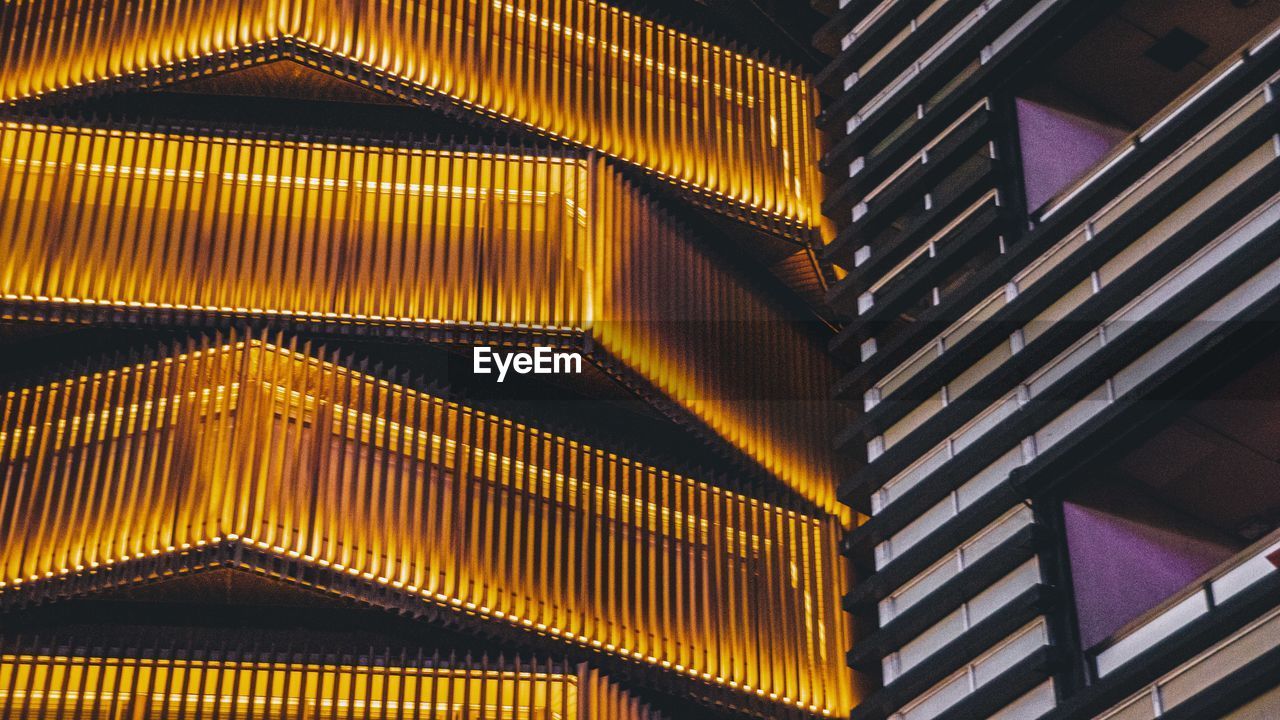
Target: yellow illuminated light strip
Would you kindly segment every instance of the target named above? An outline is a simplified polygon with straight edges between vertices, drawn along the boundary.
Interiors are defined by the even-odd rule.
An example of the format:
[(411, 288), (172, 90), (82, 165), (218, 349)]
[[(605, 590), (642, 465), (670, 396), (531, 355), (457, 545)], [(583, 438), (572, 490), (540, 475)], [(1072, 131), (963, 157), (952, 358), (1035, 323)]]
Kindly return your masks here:
[(837, 552), (838, 522), (806, 516), (381, 380), (310, 354), (255, 340), (180, 349), (168, 358), (9, 392), (3, 398), (0, 443), (0, 560), (0, 593), (36, 598), (57, 590), (59, 578), (229, 542), (383, 586), (420, 600), (596, 649), (812, 712), (843, 714), (853, 705), (851, 681), (841, 666), (850, 631), (838, 604), (846, 573)]
[(826, 443), (842, 423), (841, 410), (824, 396), (838, 375), (828, 356), (785, 315), (603, 161), (311, 143), (101, 130), (0, 122), (0, 300), (41, 305), (42, 318), (120, 308), (387, 325), (400, 330), (447, 328), (456, 341), (527, 339), (531, 329), (553, 344), (579, 346), (589, 334), (596, 359), (651, 396), (659, 395), (828, 513), (843, 513), (833, 490), (841, 469)]
[(540, 669), (491, 670), (481, 667), (489, 664), (430, 656), (427, 667), (396, 666), (396, 654), (365, 658), (370, 664), (355, 664), (337, 657), (335, 662), (285, 662), (269, 658), (206, 660), (173, 659), (173, 648), (146, 648), (143, 653), (152, 657), (15, 653), (0, 654), (0, 716), (39, 720), (76, 717), (144, 718), (163, 720), (197, 717), (254, 718), (261, 720), (328, 719), (341, 720), (452, 720), (463, 716), (477, 720), (577, 720), (588, 707), (599, 704), (612, 709), (608, 717), (620, 720), (657, 720), (662, 716), (635, 700), (600, 673), (584, 666)]
[[(52, 0), (5, 4), (7, 36), (0, 52), (0, 100), (12, 101), (132, 75), (151, 83), (183, 63), (207, 62), (222, 70), (256, 47), (308, 54), (298, 60), (325, 68), (334, 60), (374, 74), (366, 81), (400, 94), (445, 97), (477, 110), (624, 160), (706, 195), (712, 208), (729, 203), (757, 220), (790, 232), (818, 227), (820, 183), (816, 170), (817, 138), (810, 121), (815, 113), (814, 92), (805, 79), (593, 0), (372, 0), (358, 3), (318, 0), (97, 0), (89, 10)], [(352, 67), (326, 68), (347, 76)]]
[[(506, 201), (521, 202), (547, 202), (550, 192), (518, 189), (468, 187), (453, 185), (435, 185), (407, 182), (396, 182), (305, 177), (273, 174), (222, 172), (216, 180), (220, 182), (247, 185), (269, 185), (281, 187), (331, 191), (337, 190), (367, 193), (385, 193), (473, 199), (502, 198)], [(208, 180), (206, 173), (198, 170), (163, 168), (150, 168), (126, 165), (74, 163), (66, 166), (52, 161), (31, 160), (18, 158), (11, 162), (17, 167), (47, 172), (69, 171), (76, 175), (134, 177), (155, 179), (204, 182)], [(517, 157), (503, 158), (508, 161), (537, 162), (534, 158)], [(572, 207), (567, 198), (561, 201)], [(585, 209), (575, 209), (580, 215)]]

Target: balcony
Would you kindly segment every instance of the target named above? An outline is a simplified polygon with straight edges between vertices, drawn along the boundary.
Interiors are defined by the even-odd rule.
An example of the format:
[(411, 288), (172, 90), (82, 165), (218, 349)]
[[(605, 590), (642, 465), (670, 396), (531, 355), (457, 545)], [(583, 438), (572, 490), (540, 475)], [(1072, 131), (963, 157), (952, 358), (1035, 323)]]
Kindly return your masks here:
[(1277, 561), (1273, 556), (1280, 551), (1280, 532), (1276, 532), (1243, 551), (1198, 581), (1189, 583), (1186, 590), (1176, 595), (1129, 624), (1092, 653), (1092, 664), (1098, 677), (1105, 677), (1119, 668), (1141, 656), (1143, 652), (1197, 620), (1213, 613), (1218, 606), (1277, 572)]
[[(975, 306), (867, 390), (865, 404), (869, 411), (859, 431), (873, 435), (869, 450), (873, 459), (919, 428), (943, 426), (939, 417), (950, 416), (951, 433), (961, 436), (971, 427), (972, 412), (961, 415), (947, 407), (966, 396), (990, 398), (998, 376), (1009, 366), (1010, 357), (1024, 361), (1026, 350), (1052, 346), (1061, 360), (1077, 363), (1089, 354), (1065, 341), (1072, 327), (1054, 323), (1117, 283), (1117, 279), (1156, 249), (1186, 243), (1182, 251), (1168, 250), (1171, 258), (1186, 258), (1196, 249), (1193, 222), (1203, 226), (1213, 203), (1222, 200), (1234, 186), (1270, 165), (1274, 155), (1265, 142), (1265, 121), (1274, 111), (1269, 80), (1241, 98), (1168, 157), (1012, 276), (1011, 281), (978, 302)], [(1198, 166), (1214, 167), (1215, 176), (1196, 179), (1200, 192), (1175, 191), (1170, 187), (1187, 180), (1185, 169)], [(1012, 399), (1017, 388), (1006, 377), (999, 387), (1006, 388), (981, 415), (991, 416)], [(929, 392), (922, 403), (881, 403), (899, 393), (919, 397), (941, 381), (942, 392)], [(1142, 213), (1143, 207), (1172, 194), (1179, 204), (1165, 200), (1164, 216)], [(1100, 275), (1097, 286), (1085, 287), (1088, 273), (1079, 265), (1067, 273), (1053, 271), (1083, 262)], [(1049, 370), (1041, 378), (1026, 381), (1034, 392), (1055, 377)], [(1131, 312), (1106, 321), (1130, 327), (1136, 316)], [(1231, 62), (1222, 69), (1228, 76), (1244, 65)], [(1228, 230), (1227, 222), (1240, 215), (1224, 214), (1220, 226)], [(1133, 238), (1127, 247), (1115, 241), (1126, 235)], [(1038, 342), (1042, 336), (1061, 336), (1053, 342)], [(1188, 105), (1205, 93), (1190, 93)], [(1009, 337), (1009, 325), (1013, 323), (1016, 337)], [(1019, 322), (1009, 322), (1017, 308)], [(846, 431), (842, 438), (850, 442), (854, 436)], [(1213, 76), (1205, 84), (1224, 82)], [(1092, 251), (1098, 259), (1084, 260)], [(1149, 310), (1154, 297), (1142, 306)], [(1076, 333), (1071, 342), (1083, 342)], [(1105, 244), (1095, 238), (1111, 238)], [(1171, 261), (1163, 267), (1175, 270)]]

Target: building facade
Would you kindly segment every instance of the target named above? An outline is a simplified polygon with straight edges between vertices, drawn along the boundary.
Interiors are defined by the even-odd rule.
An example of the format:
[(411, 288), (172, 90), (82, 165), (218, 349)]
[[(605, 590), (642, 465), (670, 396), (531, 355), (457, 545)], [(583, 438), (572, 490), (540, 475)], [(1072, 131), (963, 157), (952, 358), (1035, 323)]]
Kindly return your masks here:
[(843, 604), (868, 627), (847, 655), (850, 665), (882, 681), (851, 713), (858, 720), (952, 720), (976, 718), (1267, 718), (1280, 716), (1280, 436), (1276, 422), (1277, 304), (1280, 297), (1280, 169), (1276, 92), (1280, 71), (1280, 2), (1171, 2), (847, 0), (814, 4), (829, 16), (814, 42), (831, 60), (815, 79), (826, 100), (818, 121), (829, 141), (820, 162), (828, 187), (822, 209), (838, 227), (825, 257), (843, 270), (827, 297), (845, 325), (830, 348), (849, 367), (834, 392), (860, 414), (835, 437), (838, 448), (864, 463), (842, 479), (838, 498), (862, 516), (841, 547), (859, 570)]
[[(854, 415), (828, 397), (840, 371), (824, 347), (836, 331), (822, 300), (836, 275), (820, 255), (824, 231), (812, 50), (778, 8), (582, 0), (15, 0), (0, 4), (0, 447), (0, 718), (447, 719), (846, 717), (859, 695), (843, 657), (854, 631), (840, 600), (851, 574), (838, 545), (855, 518), (835, 492), (849, 466), (828, 441)], [(498, 353), (544, 352), (565, 362), (547, 373), (477, 374), (474, 349)]]

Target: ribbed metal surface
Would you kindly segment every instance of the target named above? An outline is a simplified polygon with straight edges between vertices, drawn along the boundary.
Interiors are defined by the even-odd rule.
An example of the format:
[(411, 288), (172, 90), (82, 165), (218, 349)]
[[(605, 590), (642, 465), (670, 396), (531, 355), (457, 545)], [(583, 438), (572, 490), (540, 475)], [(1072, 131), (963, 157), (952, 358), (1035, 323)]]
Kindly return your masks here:
[(356, 655), (321, 651), (194, 651), (173, 646), (104, 647), (72, 641), (62, 641), (55, 647), (12, 648), (0, 654), (0, 717), (45, 720), (64, 718), (140, 720), (172, 720), (215, 717), (232, 720), (453, 720), (460, 717), (481, 720), (658, 720), (662, 716), (590, 666), (518, 658), (426, 655), (387, 650)]
[(128, 582), (156, 577), (167, 559), (229, 543), (284, 562), (272, 571), (304, 585), (317, 582), (312, 571), (347, 576), (401, 602), (449, 608), (484, 621), (535, 632), (787, 705), (841, 714), (852, 706), (851, 678), (839, 667), (850, 633), (838, 605), (846, 571), (836, 554), (837, 522), (805, 516), (392, 383), (339, 364), (322, 349), (231, 338), (188, 344), (131, 366), (93, 368), (78, 377), (13, 390), (3, 397), (0, 486), (0, 599), (34, 599), (62, 594), (67, 584)]
[(360, 325), (459, 342), (539, 343), (584, 349), (589, 335), (592, 359), (737, 450), (825, 511), (838, 513), (833, 491), (838, 471), (826, 440), (841, 423), (841, 411), (820, 391), (837, 377), (832, 361), (778, 306), (750, 286), (598, 156), (576, 158), (226, 138), (217, 136), (113, 131), (14, 122), (0, 125), (0, 296), (10, 307), (3, 315), (22, 318), (82, 319), (147, 313), (166, 323), (237, 316), (345, 326)]
[(255, 61), (290, 56), (411, 99), (443, 98), (456, 105), (617, 157), (696, 192), (707, 204), (779, 230), (807, 232), (819, 225), (813, 90), (802, 77), (592, 0), (443, 0), (410, 2), (333, 0), (97, 0), (69, 5), (59, 0), (22, 0), (1, 5), (0, 99), (12, 101), (128, 77), (145, 84)]

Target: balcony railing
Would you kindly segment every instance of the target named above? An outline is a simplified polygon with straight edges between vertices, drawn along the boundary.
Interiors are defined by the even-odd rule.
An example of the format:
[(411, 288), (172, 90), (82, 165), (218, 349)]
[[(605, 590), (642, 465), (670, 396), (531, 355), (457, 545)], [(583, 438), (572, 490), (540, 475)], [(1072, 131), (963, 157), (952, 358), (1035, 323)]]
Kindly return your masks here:
[[(1054, 384), (1119, 337), (1196, 280), (1228, 260), (1231, 255), (1251, 243), (1267, 241), (1265, 234), (1280, 221), (1280, 196), (1275, 196), (1206, 246), (1135, 299), (1110, 316), (1006, 394), (980, 412), (927, 453), (924, 460), (916, 462), (887, 481), (874, 495), (877, 513), (945, 465), (957, 454), (1018, 412), (1028, 402), (1043, 397)], [(1040, 453), (1044, 451), (1168, 363), (1232, 313), (1240, 311), (1264, 287), (1275, 282), (1275, 267), (1270, 266), (1227, 295), (1218, 303), (1191, 320), (1161, 343), (1169, 351), (1164, 354), (1153, 352), (1134, 361), (1090, 395), (1078, 401), (1069, 410), (1026, 437)], [(1240, 166), (1250, 172), (1275, 161), (1275, 151), (1268, 144), (1255, 153)], [(1030, 460), (1019, 453), (1015, 466)], [(1084, 297), (1076, 297), (1073, 307), (1083, 302)], [(927, 418), (911, 418), (912, 422), (923, 423)], [(1039, 319), (1032, 321), (1042, 326), (1049, 321)]]
[[(867, 394), (867, 404), (871, 408), (927, 368), (948, 348), (953, 346), (997, 312), (1014, 301), (1019, 294), (1048, 274), (1058, 265), (1137, 203), (1177, 176), (1178, 172), (1210, 148), (1232, 129), (1240, 125), (1273, 101), (1268, 83), (1248, 94), (1228, 111), (1208, 125), (1164, 161), (1030, 263), (1007, 284), (976, 305), (974, 309), (954, 323), (880, 380)], [(1102, 174), (1115, 164), (1104, 163), (1097, 174)], [(1165, 238), (1173, 233), (1164, 232)]]
[(1159, 642), (1172, 636), (1191, 623), (1212, 613), (1216, 607), (1265, 578), (1278, 572), (1276, 562), (1271, 556), (1280, 550), (1280, 530), (1277, 530), (1189, 585), (1182, 591), (1132, 622), (1090, 654), (1097, 677), (1104, 677), (1133, 660)]
[(1264, 653), (1276, 647), (1275, 639), (1280, 633), (1280, 609), (1275, 609), (1160, 678), (1112, 709), (1098, 716), (1098, 720), (1154, 720), (1177, 708), (1181, 704), (1201, 693), (1231, 673), (1241, 669)]
[(1038, 216), (1041, 221), (1047, 219), (1088, 189), (1091, 185), (1107, 175), (1113, 167), (1159, 132), (1171, 122), (1194, 106), (1199, 100), (1221, 83), (1229, 82), (1234, 74), (1243, 69), (1246, 59), (1256, 54), (1280, 36), (1280, 20), (1276, 20), (1255, 36), (1252, 41), (1222, 62), (1135, 131), (1095, 164), (1094, 168), (1046, 203)]

